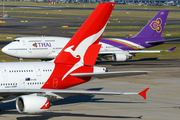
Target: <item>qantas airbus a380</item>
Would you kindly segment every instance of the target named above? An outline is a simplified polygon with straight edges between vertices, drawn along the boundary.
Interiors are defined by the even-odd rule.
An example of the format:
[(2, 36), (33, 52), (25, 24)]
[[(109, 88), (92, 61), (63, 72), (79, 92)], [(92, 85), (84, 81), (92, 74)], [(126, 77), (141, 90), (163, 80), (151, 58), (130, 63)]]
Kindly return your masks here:
[[(101, 61), (102, 58), (108, 60), (108, 56), (112, 56), (113, 61), (126, 61), (126, 60), (131, 58), (137, 53), (156, 53), (172, 51), (176, 48), (174, 47), (168, 50), (143, 50), (143, 49), (151, 47), (162, 44), (165, 42), (165, 38), (161, 37), (162, 32), (168, 15), (169, 10), (162, 10), (157, 13), (157, 14), (135, 37), (129, 38), (112, 38), (102, 39), (100, 40), (100, 44), (102, 44), (98, 57)], [(46, 60), (50, 59), (54, 59), (64, 47), (68, 42), (71, 38), (61, 37), (19, 37), (21, 38), (17, 38), (10, 43), (4, 47), (2, 48), (2, 52), (8, 55), (19, 58), (23, 58), (42, 59)]]
[[(131, 92), (113, 92), (97, 91), (79, 90), (75, 90), (65, 89), (73, 86), (87, 82), (95, 78), (104, 78), (120, 76), (136, 75), (140, 74), (144, 74), (147, 72), (139, 71), (129, 71), (111, 72), (107, 72), (107, 69), (104, 67), (96, 67), (92, 65), (94, 65), (100, 49), (102, 45), (98, 44), (101, 36), (105, 28), (108, 19), (111, 13), (115, 3), (100, 3), (97, 7), (88, 18), (81, 27), (71, 39), (65, 46), (58, 55), (53, 62), (34, 62), (0, 63), (0, 70), (1, 68), (0, 77), (0, 95), (1, 103), (4, 103), (16, 100), (16, 107), (19, 113), (27, 113), (27, 114), (43, 112), (49, 110), (49, 101), (54, 101), (61, 100), (69, 96), (72, 96), (88, 94), (113, 95), (126, 95), (137, 94), (141, 95), (145, 100), (146, 96), (146, 92), (148, 88), (143, 91), (139, 93)], [(14, 96), (16, 99), (9, 99), (9, 96)]]

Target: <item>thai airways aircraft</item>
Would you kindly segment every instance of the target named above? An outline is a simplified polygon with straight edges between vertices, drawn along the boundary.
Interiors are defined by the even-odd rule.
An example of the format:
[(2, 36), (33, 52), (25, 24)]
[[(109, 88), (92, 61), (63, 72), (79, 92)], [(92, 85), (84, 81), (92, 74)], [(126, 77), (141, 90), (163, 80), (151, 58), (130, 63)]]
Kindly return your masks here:
[[(65, 89), (74, 86), (87, 82), (95, 78), (105, 78), (119, 76), (123, 76), (143, 74), (147, 72), (139, 71), (129, 71), (111, 72), (107, 72), (107, 69), (104, 67), (96, 67), (92, 65), (94, 65), (100, 49), (102, 44), (98, 44), (106, 25), (115, 3), (100, 3), (97, 7), (88, 18), (76, 33), (60, 52), (53, 62), (32, 62), (0, 63), (0, 70), (1, 68), (0, 77), (0, 95), (1, 103), (9, 102), (15, 100), (16, 100), (16, 107), (19, 113), (27, 113), (27, 114), (43, 112), (49, 110), (49, 101), (54, 101), (61, 100), (69, 96), (74, 96), (88, 94), (115, 95), (123, 95), (138, 94), (145, 98), (146, 98), (146, 92), (149, 88), (139, 93), (131, 92), (115, 92), (95, 91), (81, 90), (77, 90)], [(9, 99), (11, 96), (17, 97), (14, 99)]]
[[(102, 39), (100, 40), (100, 44), (102, 44), (98, 57), (98, 59), (104, 58), (102, 59), (108, 59), (107, 55), (108, 56), (112, 56), (113, 61), (125, 61), (133, 56), (137, 53), (158, 53), (163, 52), (172, 51), (176, 48), (174, 47), (168, 50), (141, 50), (143, 49), (155, 46), (164, 43), (165, 39), (161, 36), (166, 20), (169, 11), (167, 10), (161, 10), (135, 37), (131, 38), (127, 38), (123, 39), (119, 38), (114, 38)], [(59, 37), (20, 37), (22, 38), (17, 38), (3, 48), (2, 47), (2, 52), (8, 55), (19, 58), (24, 58), (45, 59), (54, 59), (64, 47), (68, 42), (71, 38)]]

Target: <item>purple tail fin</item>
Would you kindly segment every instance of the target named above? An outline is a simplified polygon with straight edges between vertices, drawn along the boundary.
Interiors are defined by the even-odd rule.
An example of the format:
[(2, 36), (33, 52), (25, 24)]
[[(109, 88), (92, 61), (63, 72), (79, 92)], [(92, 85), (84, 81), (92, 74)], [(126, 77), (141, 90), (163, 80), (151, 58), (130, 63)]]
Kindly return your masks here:
[(157, 15), (152, 19), (151, 20), (151, 21), (146, 24), (146, 26), (133, 38), (156, 38), (161, 37), (162, 32), (167, 18), (169, 11), (170, 10), (162, 10), (160, 11), (159, 11)]

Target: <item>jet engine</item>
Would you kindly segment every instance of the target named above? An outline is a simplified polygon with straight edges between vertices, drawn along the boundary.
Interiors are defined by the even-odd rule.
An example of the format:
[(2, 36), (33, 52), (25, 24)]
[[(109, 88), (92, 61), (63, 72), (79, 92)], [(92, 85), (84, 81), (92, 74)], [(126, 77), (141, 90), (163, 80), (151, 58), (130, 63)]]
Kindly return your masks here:
[(126, 55), (127, 54), (116, 53), (112, 55), (112, 60), (115, 61), (126, 61), (128, 59)]
[(48, 110), (50, 106), (49, 105), (49, 100), (45, 97), (30, 95), (22, 95), (24, 96), (19, 96), (16, 100), (16, 109), (17, 109), (19, 113), (31, 114), (40, 113), (44, 112)]

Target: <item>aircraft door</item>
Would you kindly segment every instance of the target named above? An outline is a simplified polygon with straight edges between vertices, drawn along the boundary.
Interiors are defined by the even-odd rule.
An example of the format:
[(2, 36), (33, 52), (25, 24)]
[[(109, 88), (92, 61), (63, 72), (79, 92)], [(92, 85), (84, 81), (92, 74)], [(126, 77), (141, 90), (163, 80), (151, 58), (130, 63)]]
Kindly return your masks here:
[(28, 49), (29, 54), (30, 53), (32, 53), (32, 48), (30, 46)]
[(32, 53), (32, 45), (28, 43), (28, 53)]
[(55, 78), (53, 80), (53, 86), (51, 87), (56, 88), (57, 88), (58, 84), (58, 80), (59, 79)]
[(23, 45), (26, 45), (25, 40), (22, 40)]
[(35, 68), (35, 71), (37, 76), (41, 76), (41, 72), (39, 67), (37, 66), (33, 67)]
[(2, 76), (5, 77), (7, 76), (7, 73), (5, 68), (3, 67), (0, 68), (1, 70)]
[(20, 89), (25, 89), (25, 82), (26, 81), (22, 80), (20, 82)]

